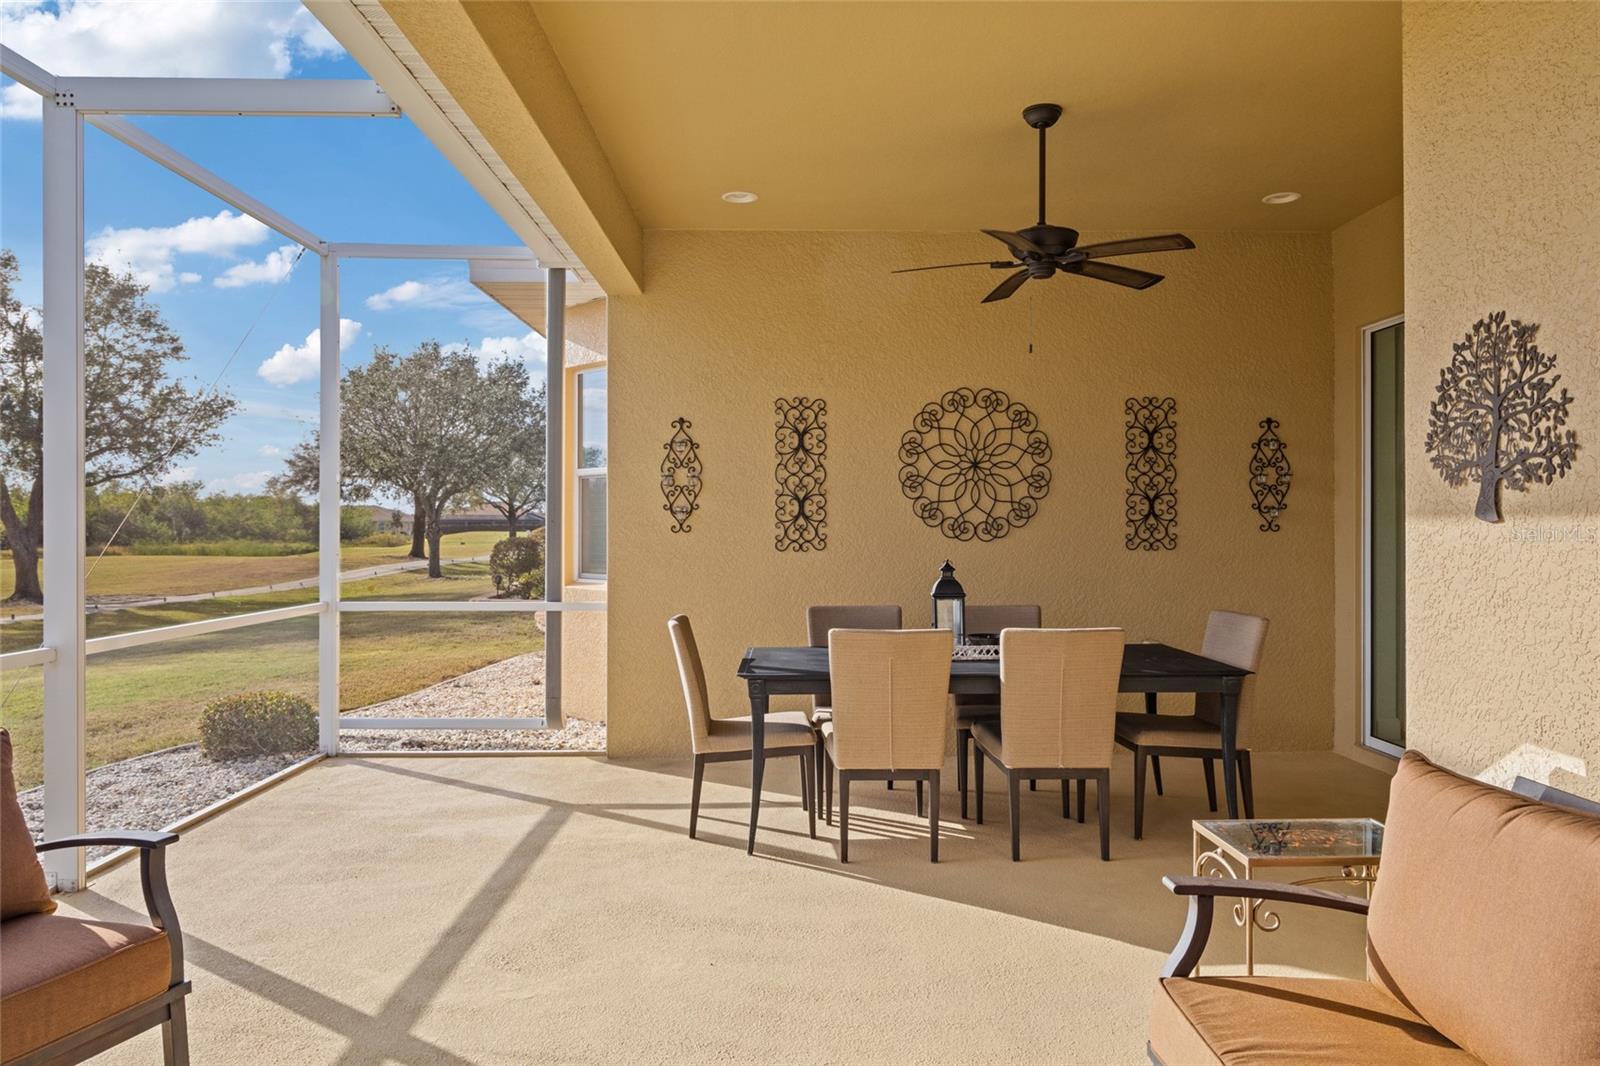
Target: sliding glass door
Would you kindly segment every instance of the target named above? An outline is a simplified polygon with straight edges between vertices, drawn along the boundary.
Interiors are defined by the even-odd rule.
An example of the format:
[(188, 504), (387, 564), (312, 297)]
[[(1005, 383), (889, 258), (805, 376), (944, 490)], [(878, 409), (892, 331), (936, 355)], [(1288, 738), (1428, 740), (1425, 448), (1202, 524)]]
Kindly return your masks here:
[(1364, 331), (1366, 382), (1366, 520), (1364, 641), (1365, 663), (1364, 741), (1368, 746), (1397, 756), (1405, 747), (1404, 446), (1404, 323), (1398, 319), (1373, 325)]

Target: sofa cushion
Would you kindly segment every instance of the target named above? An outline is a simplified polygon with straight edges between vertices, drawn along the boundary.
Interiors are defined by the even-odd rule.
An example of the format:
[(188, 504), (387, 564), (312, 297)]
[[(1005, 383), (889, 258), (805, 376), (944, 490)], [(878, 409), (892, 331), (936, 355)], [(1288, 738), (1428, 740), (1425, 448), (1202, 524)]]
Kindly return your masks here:
[(24, 914), (53, 912), (56, 906), (50, 895), (17, 795), (13, 766), (13, 749), (8, 731), (0, 729), (0, 921)]
[(1414, 1066), (1475, 1066), (1480, 1061), (1446, 1040), (1413, 1013), (1367, 981), (1316, 978), (1220, 977), (1216, 978), (1171, 978), (1160, 981), (1154, 999), (1150, 1029), (1150, 1047), (1164, 1066), (1260, 1066), (1371, 1063), (1405, 1063)]
[(1547, 805), (1449, 772), (1413, 753), (1405, 754), (1392, 784), (1382, 860), (1368, 920), (1368, 976), (1451, 1040), (1485, 1060), (1510, 1066), (1547, 1066), (1600, 1062), (1600, 818)]
[(94, 921), (56, 914), (30, 914), (0, 923), (0, 1034), (0, 1060), (8, 1061), (164, 992), (170, 985), (170, 948), (165, 932), (142, 925)]

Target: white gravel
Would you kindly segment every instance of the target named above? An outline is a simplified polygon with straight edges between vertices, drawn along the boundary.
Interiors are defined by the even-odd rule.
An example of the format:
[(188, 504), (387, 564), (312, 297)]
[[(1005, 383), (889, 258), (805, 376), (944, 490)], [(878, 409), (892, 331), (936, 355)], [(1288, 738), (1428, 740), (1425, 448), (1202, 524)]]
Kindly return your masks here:
[[(159, 829), (224, 799), (306, 757), (311, 752), (216, 762), (202, 757), (196, 744), (187, 744), (91, 769), (87, 776), (87, 820), (89, 829)], [(404, 696), (347, 713), (344, 717), (542, 717), (544, 665), (541, 653), (530, 653), (501, 661)], [(570, 719), (561, 730), (342, 730), (341, 749), (346, 752), (497, 750), (578, 750), (604, 752), (606, 745), (606, 723)], [(33, 788), (18, 795), (34, 838), (42, 836), (43, 788)], [(110, 848), (90, 849), (90, 860), (111, 852)]]

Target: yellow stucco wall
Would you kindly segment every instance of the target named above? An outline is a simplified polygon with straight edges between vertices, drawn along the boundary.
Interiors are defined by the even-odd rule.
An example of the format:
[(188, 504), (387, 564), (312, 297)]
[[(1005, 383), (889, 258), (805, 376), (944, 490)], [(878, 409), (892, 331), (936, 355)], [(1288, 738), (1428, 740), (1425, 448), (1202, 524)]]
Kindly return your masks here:
[(1404, 309), (1404, 223), (1402, 197), (1397, 196), (1336, 229), (1332, 234), (1334, 382), (1334, 559), (1335, 565), (1334, 748), (1342, 754), (1379, 769), (1393, 771), (1395, 760), (1364, 748), (1360, 743), (1362, 722), (1363, 492), (1363, 327), (1399, 315)]
[[(572, 611), (564, 615), (562, 625), (562, 706), (566, 717), (597, 721), (607, 720), (607, 642), (605, 613)], [(607, 309), (605, 300), (595, 300), (567, 308), (565, 366), (568, 370), (566, 397), (567, 450), (569, 459), (573, 452), (572, 431), (576, 424), (571, 404), (574, 393), (572, 386), (573, 371), (605, 362), (607, 350)], [(606, 602), (608, 589), (606, 582), (572, 580), (573, 479), (569, 475), (563, 485), (564, 510), (567, 520), (564, 548), (566, 582), (562, 596), (569, 602)]]
[[(1406, 4), (1403, 19), (1407, 384), (1408, 743), (1453, 766), (1504, 784), (1519, 771), (1600, 798), (1600, 477), (1600, 183), (1600, 4)], [(1540, 325), (1539, 346), (1558, 355), (1564, 385), (1575, 397), (1572, 422), (1581, 447), (1573, 472), (1551, 486), (1505, 495), (1503, 525), (1474, 519), (1475, 486), (1450, 489), (1429, 466), (1423, 447), (1429, 401), (1451, 348), (1480, 316), (1497, 310)]]
[[(680, 610), (694, 619), (718, 715), (748, 713), (734, 670), (745, 644), (801, 642), (808, 602), (900, 602), (910, 625), (925, 624), (928, 588), (948, 555), (974, 602), (1040, 602), (1048, 625), (1122, 625), (1130, 637), (1198, 647), (1210, 607), (1258, 612), (1273, 619), (1246, 741), (1259, 749), (1326, 749), (1333, 738), (1332, 270), (1328, 235), (1195, 233), (1199, 251), (1142, 260), (1169, 280), (1143, 294), (1068, 277), (1030, 286), (1006, 304), (979, 305), (995, 277), (981, 270), (890, 276), (892, 267), (965, 260), (987, 251), (976, 234), (648, 232), (645, 245), (646, 293), (610, 299), (611, 544), (608, 628), (611, 754), (623, 756), (686, 751), (686, 723), (664, 621)], [(898, 486), (897, 444), (921, 405), (958, 386), (1001, 388), (1034, 410), (1053, 445), (1053, 487), (1033, 522), (994, 544), (957, 543), (922, 525)], [(828, 403), (829, 546), (821, 553), (778, 553), (773, 546), (773, 400), (818, 395)], [(1129, 552), (1124, 546), (1124, 400), (1134, 395), (1178, 398), (1179, 547), (1173, 552)], [(1282, 534), (1258, 533), (1245, 476), (1259, 419), (1279, 417), (1297, 474)], [(705, 466), (705, 486), (692, 534), (671, 534), (656, 474), (672, 418), (690, 417)]]

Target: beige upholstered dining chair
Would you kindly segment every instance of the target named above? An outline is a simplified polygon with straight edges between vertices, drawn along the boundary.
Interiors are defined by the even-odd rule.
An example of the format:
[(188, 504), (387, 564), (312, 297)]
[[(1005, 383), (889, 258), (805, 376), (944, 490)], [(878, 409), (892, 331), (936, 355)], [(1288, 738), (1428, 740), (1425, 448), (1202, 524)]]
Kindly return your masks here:
[[(750, 759), (753, 753), (750, 716), (718, 719), (710, 715), (705, 677), (693, 632), (688, 616), (676, 615), (668, 621), (689, 721), (694, 767), (688, 837), (693, 838), (696, 832), (704, 768), (707, 763)], [(767, 757), (796, 756), (801, 760), (801, 800), (810, 817), (810, 836), (816, 838), (812, 729), (802, 712), (771, 712), (764, 717), (764, 746)]]
[[(806, 612), (808, 644), (815, 648), (827, 648), (829, 631), (836, 628), (886, 630), (898, 630), (902, 624), (902, 613), (899, 605), (811, 605)], [(809, 718), (814, 731), (814, 756), (818, 785), (812, 795), (824, 795), (824, 811), (831, 807), (832, 776), (829, 772), (821, 727), (822, 722), (831, 720), (832, 715), (829, 697), (814, 696)], [(920, 783), (917, 812), (921, 813)]]
[(914, 780), (928, 782), (929, 797), (930, 861), (938, 862), (939, 780), (949, 738), (948, 692), (953, 636), (946, 630), (856, 630), (835, 628), (828, 634), (833, 720), (823, 723), (825, 749), (837, 773), (839, 796), (840, 860), (847, 863), (850, 783), (857, 780)]
[[(957, 763), (957, 788), (960, 795), (960, 818), (968, 818), (968, 793), (969, 753), (973, 727), (978, 722), (996, 720), (1000, 714), (999, 697), (987, 694), (958, 694), (953, 696)], [(1042, 623), (1042, 611), (1038, 605), (968, 605), (964, 612), (967, 633), (998, 634), (1008, 628), (1039, 628)]]
[[(1127, 712), (1117, 714), (1116, 742), (1134, 753), (1134, 838), (1142, 838), (1146, 760), (1152, 760), (1159, 783), (1159, 756), (1202, 759), (1210, 810), (1217, 811), (1216, 788), (1212, 764), (1221, 758), (1220, 694), (1200, 693), (1196, 694), (1193, 715), (1163, 715), (1155, 713), (1155, 699), (1147, 700), (1147, 713)], [(1256, 673), (1268, 626), (1267, 618), (1229, 611), (1214, 610), (1209, 615), (1201, 652), (1206, 657)], [(1253, 787), (1249, 749), (1241, 746), (1236, 750), (1240, 791), (1246, 818), (1254, 818)], [(1241, 730), (1250, 710), (1253, 678), (1246, 678), (1238, 702), (1237, 722)]]
[(976, 821), (983, 824), (984, 764), (986, 757), (1007, 775), (1012, 859), (1020, 862), (1019, 782), (1024, 778), (1058, 779), (1062, 782), (1063, 817), (1067, 817), (1067, 783), (1075, 779), (1078, 787), (1078, 822), (1084, 822), (1087, 779), (1095, 779), (1101, 859), (1109, 860), (1109, 780), (1124, 643), (1122, 629), (1006, 629), (1001, 636), (1001, 712), (999, 720), (980, 721), (974, 724)]

